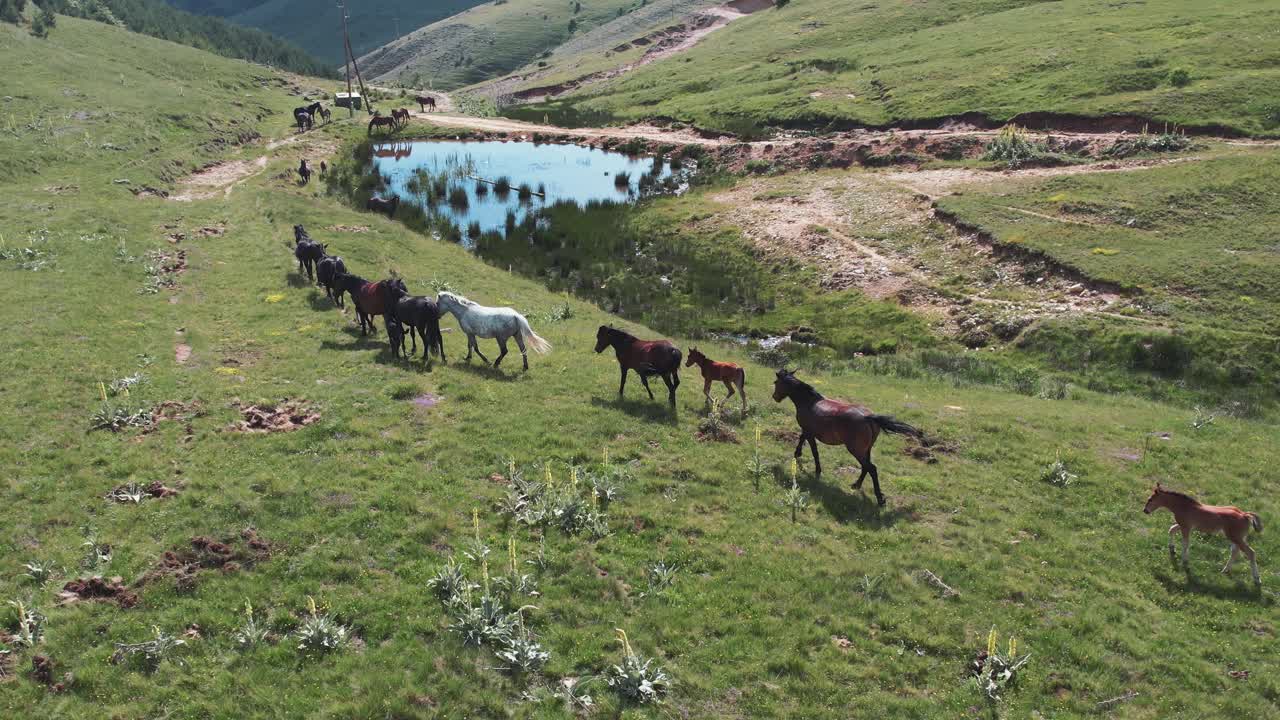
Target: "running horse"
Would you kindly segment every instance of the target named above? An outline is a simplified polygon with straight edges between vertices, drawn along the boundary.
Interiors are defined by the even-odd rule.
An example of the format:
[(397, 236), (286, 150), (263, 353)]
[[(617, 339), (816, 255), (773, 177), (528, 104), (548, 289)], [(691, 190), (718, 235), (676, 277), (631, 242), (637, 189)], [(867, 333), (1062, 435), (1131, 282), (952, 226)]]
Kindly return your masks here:
[(736, 388), (741, 400), (743, 414), (747, 412), (747, 399), (745, 393), (745, 371), (738, 365), (726, 362), (718, 362), (711, 360), (695, 347), (690, 350), (689, 356), (686, 362), (686, 367), (698, 365), (704, 380), (704, 394), (709, 405), (712, 401), (710, 389), (714, 381), (723, 382), (728, 390), (726, 401), (734, 395)]
[(877, 467), (872, 462), (871, 451), (881, 431), (923, 439), (923, 432), (890, 416), (877, 414), (864, 406), (840, 400), (826, 398), (810, 385), (796, 378), (794, 371), (779, 369), (776, 376), (773, 398), (777, 403), (790, 397), (796, 408), (796, 417), (801, 430), (794, 457), (801, 458), (804, 442), (809, 442), (815, 465), (815, 479), (821, 476), (821, 468), (817, 446), (817, 440), (829, 445), (844, 445), (861, 466), (861, 474), (852, 487), (856, 490), (860, 489), (866, 477), (871, 476), (878, 505), (884, 506), (886, 501), (879, 484)]
[(300, 275), (305, 271), (309, 280), (315, 280), (314, 268), (325, 256), (326, 246), (313, 240), (306, 232), (303, 226), (299, 224), (294, 226), (295, 238), (294, 254), (299, 264), (298, 271)]
[(514, 309), (507, 307), (485, 307), (452, 292), (439, 292), (436, 303), (440, 315), (446, 312), (453, 313), (462, 331), (468, 336), (468, 352), (465, 360), (470, 361), (473, 349), (486, 364), (489, 360), (481, 353), (476, 338), (496, 339), (499, 345), (500, 353), (493, 363), (494, 369), (498, 368), (503, 358), (508, 354), (507, 339), (514, 338), (522, 356), (524, 370), (528, 370), (526, 343), (541, 355), (552, 349), (552, 345), (534, 332), (525, 317)]
[(619, 397), (623, 397), (628, 371), (636, 371), (651, 400), (655, 398), (648, 384), (648, 377), (660, 375), (668, 387), (670, 404), (675, 407), (676, 390), (680, 383), (678, 374), (682, 357), (682, 352), (667, 340), (641, 340), (621, 330), (608, 326), (599, 326), (595, 352), (600, 353), (611, 346), (614, 350), (621, 372)]
[(308, 184), (313, 173), (307, 163), (306, 159), (301, 159), (299, 167), (297, 171), (301, 179), (301, 183), (304, 185)]
[(1168, 509), (1174, 516), (1176, 523), (1170, 527), (1168, 547), (1171, 557), (1175, 554), (1174, 534), (1179, 531), (1182, 536), (1182, 547), (1181, 560), (1184, 568), (1188, 568), (1188, 552), (1189, 540), (1192, 529), (1211, 534), (1222, 532), (1232, 544), (1229, 558), (1222, 571), (1225, 575), (1229, 572), (1239, 552), (1243, 552), (1250, 562), (1253, 580), (1257, 586), (1262, 587), (1255, 552), (1247, 542), (1246, 538), (1251, 528), (1261, 533), (1262, 526), (1259, 516), (1255, 513), (1243, 511), (1233, 506), (1212, 506), (1202, 504), (1187, 494), (1165, 489), (1158, 482), (1144, 508), (1144, 513), (1149, 514), (1160, 508)]
[(340, 299), (342, 293), (349, 293), (355, 306), (362, 334), (376, 334), (376, 326), (373, 321), (374, 315), (395, 316), (390, 309), (392, 292), (408, 292), (401, 279), (389, 279), (376, 282), (370, 282), (352, 274), (343, 274), (336, 277), (334, 282)]
[(437, 107), (435, 98), (432, 96), (426, 96), (420, 95), (415, 97), (415, 101), (419, 103), (422, 112), (426, 112), (426, 108), (430, 107), (432, 111), (435, 111)]

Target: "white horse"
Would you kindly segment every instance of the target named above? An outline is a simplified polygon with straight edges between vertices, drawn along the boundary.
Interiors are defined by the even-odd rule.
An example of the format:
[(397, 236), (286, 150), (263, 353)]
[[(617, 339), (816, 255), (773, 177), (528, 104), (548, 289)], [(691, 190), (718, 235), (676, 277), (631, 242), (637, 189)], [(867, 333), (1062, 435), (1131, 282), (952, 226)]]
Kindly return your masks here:
[(523, 359), (523, 369), (528, 370), (527, 352), (525, 345), (526, 340), (533, 349), (541, 354), (551, 351), (551, 344), (533, 332), (525, 317), (510, 307), (485, 307), (459, 295), (449, 292), (439, 292), (437, 302), (440, 313), (450, 312), (455, 316), (461, 329), (468, 336), (468, 352), (466, 358), (469, 362), (473, 349), (486, 364), (489, 360), (481, 353), (477, 343), (477, 337), (496, 339), (500, 348), (500, 353), (493, 364), (496, 369), (507, 354), (507, 339), (514, 337)]

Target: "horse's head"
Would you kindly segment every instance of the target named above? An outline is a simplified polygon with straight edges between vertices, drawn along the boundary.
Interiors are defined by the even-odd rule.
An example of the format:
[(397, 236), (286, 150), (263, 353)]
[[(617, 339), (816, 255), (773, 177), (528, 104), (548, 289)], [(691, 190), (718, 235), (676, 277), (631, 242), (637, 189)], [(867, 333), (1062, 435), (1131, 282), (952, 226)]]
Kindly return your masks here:
[(784, 399), (789, 396), (791, 390), (800, 382), (795, 376), (794, 371), (789, 371), (784, 368), (777, 371), (775, 380), (774, 391), (772, 396), (775, 402), (780, 402)]
[(706, 360), (706, 356), (699, 351), (695, 346), (689, 350), (689, 355), (685, 363), (686, 367), (690, 367), (696, 364), (700, 364), (702, 361)]
[(1143, 510), (1144, 513), (1149, 514), (1164, 506), (1167, 495), (1159, 483), (1157, 483)]
[(595, 348), (595, 353), (600, 353), (611, 344), (612, 334), (612, 328), (603, 325), (599, 327), (597, 334), (597, 342)]

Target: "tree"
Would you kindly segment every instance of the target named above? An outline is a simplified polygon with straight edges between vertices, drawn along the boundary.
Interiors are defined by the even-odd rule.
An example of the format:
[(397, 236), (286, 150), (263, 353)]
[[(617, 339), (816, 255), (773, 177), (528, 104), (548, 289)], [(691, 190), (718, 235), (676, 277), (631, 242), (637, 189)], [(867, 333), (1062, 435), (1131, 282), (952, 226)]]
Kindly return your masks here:
[(26, 0), (0, 0), (0, 21), (2, 21), (16, 24), (21, 22), (23, 10), (25, 9)]
[(43, 7), (37, 6), (37, 11), (32, 24), (32, 34), (37, 37), (45, 39), (56, 24), (55, 15)]

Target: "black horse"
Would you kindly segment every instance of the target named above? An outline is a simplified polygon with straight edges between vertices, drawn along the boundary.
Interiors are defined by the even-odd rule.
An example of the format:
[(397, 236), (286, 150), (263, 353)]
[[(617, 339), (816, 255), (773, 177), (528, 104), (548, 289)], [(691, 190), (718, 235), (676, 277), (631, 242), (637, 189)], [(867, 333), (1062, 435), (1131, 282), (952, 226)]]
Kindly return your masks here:
[(336, 279), (339, 275), (346, 274), (347, 270), (342, 258), (338, 256), (325, 256), (316, 265), (317, 284), (325, 288), (327, 297), (334, 301), (339, 308), (344, 307), (340, 291), (335, 294), (336, 284)]
[(301, 159), (299, 167), (297, 171), (301, 179), (303, 185), (308, 184), (310, 179), (313, 174), (305, 159)]
[(420, 336), (424, 342), (423, 360), (429, 362), (429, 354), (433, 347), (437, 349), (442, 362), (447, 364), (439, 320), (439, 311), (436, 303), (432, 298), (421, 296), (409, 296), (401, 281), (400, 285), (387, 286), (388, 298), (387, 308), (402, 322), (407, 326), (409, 337), (412, 343), (411, 355), (416, 352), (416, 336)]
[(623, 396), (628, 370), (636, 370), (650, 398), (654, 398), (647, 379), (655, 374), (661, 376), (668, 387), (670, 405), (675, 406), (676, 390), (680, 383), (678, 374), (683, 353), (668, 340), (647, 341), (639, 339), (621, 330), (607, 326), (599, 326), (595, 352), (600, 353), (608, 347), (613, 347), (621, 370), (619, 397)]
[(308, 279), (314, 281), (315, 277), (314, 272), (315, 265), (325, 257), (325, 246), (311, 239), (302, 225), (294, 225), (295, 237), (295, 248), (294, 252), (299, 264), (299, 274), (305, 270)]
[(366, 204), (366, 209), (370, 211), (384, 213), (389, 217), (393, 217), (398, 206), (399, 200), (399, 196), (394, 196), (389, 200), (378, 196), (374, 196), (369, 198)]
[(404, 331), (399, 319), (389, 313), (384, 316), (384, 321), (391, 350), (394, 357), (408, 357), (403, 346), (404, 336)]
[(322, 108), (322, 104), (317, 102), (307, 106), (295, 108), (293, 111), (293, 115), (300, 130), (307, 130), (312, 128), (314, 123), (314, 117)]

